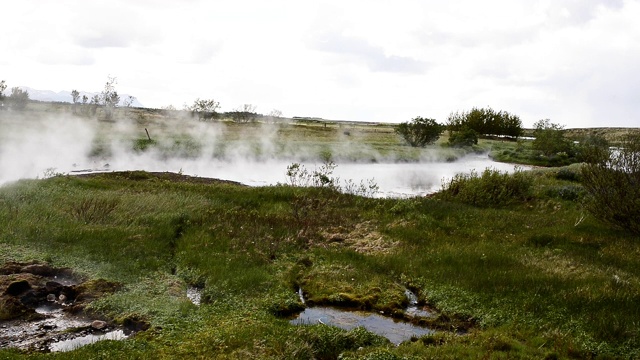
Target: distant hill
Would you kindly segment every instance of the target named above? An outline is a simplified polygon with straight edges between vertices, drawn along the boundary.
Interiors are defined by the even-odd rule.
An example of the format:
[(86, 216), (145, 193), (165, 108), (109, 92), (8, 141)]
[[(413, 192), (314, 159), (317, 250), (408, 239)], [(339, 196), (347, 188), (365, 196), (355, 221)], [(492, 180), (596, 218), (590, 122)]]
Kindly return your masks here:
[[(29, 94), (29, 98), (33, 100), (53, 102), (65, 102), (72, 103), (71, 91), (62, 91), (56, 92), (49, 90), (41, 90), (35, 89), (28, 87), (23, 86), (19, 86), (22, 90), (26, 90)], [(79, 91), (80, 95), (80, 100), (85, 95), (90, 99), (95, 95), (100, 93), (95, 92), (91, 92)], [(145, 107), (136, 98), (131, 105), (133, 107)], [(127, 99), (131, 95), (127, 94), (120, 94), (121, 101), (119, 105), (123, 105), (123, 101)]]

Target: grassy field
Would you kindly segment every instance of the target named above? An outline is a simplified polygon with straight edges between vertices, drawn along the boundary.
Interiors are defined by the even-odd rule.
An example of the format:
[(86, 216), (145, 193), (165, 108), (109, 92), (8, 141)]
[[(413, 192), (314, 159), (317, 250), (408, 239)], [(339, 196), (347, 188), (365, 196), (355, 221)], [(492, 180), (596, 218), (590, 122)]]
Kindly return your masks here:
[[(227, 182), (195, 180), (181, 175), (138, 172), (105, 173), (78, 177), (61, 175), (41, 180), (24, 180), (0, 187), (0, 261), (42, 260), (58, 267), (68, 267), (88, 278), (121, 282), (122, 290), (94, 301), (87, 310), (118, 323), (133, 316), (145, 319), (152, 327), (125, 341), (104, 341), (62, 354), (23, 353), (13, 349), (0, 349), (0, 358), (50, 358), (73, 359), (102, 358), (342, 359), (540, 358), (640, 358), (640, 245), (637, 236), (603, 225), (583, 210), (584, 195), (577, 164), (565, 168), (540, 169), (523, 173), (531, 187), (527, 196), (514, 202), (473, 206), (442, 195), (407, 199), (374, 199), (345, 194), (328, 189), (279, 186), (253, 188)], [(397, 346), (362, 329), (346, 331), (322, 325), (292, 326), (286, 316), (303, 308), (296, 290), (303, 288), (308, 305), (328, 305), (382, 312), (400, 318), (405, 316), (405, 287), (414, 291), (422, 304), (438, 315), (420, 322), (438, 330), (435, 334), (413, 339)], [(423, 156), (403, 146), (387, 125), (293, 123), (278, 125), (276, 135), (315, 150), (332, 149), (347, 137), (396, 159), (414, 159)], [(175, 128), (160, 117), (136, 120), (137, 130), (149, 129), (155, 146), (181, 137)], [(238, 139), (260, 139), (261, 125), (223, 123), (227, 145)], [(108, 122), (96, 143), (109, 136), (128, 139), (144, 152), (144, 133), (116, 132)], [(193, 305), (184, 294), (188, 286), (202, 287), (202, 306)], [(517, 143), (486, 140), (480, 147), (514, 151)], [(200, 139), (190, 151), (197, 151)]]

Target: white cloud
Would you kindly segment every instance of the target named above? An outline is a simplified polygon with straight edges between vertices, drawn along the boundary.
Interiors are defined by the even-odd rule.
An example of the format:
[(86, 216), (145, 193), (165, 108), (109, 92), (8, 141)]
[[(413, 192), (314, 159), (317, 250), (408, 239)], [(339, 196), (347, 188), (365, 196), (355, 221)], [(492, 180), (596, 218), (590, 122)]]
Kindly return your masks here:
[(634, 114), (640, 113), (640, 104), (632, 98), (637, 93), (640, 57), (640, 4), (635, 0), (538, 0), (436, 1), (400, 0), (348, 1), (327, 0), (310, 4), (291, 0), (215, 2), (203, 1), (75, 1), (46, 2), (26, 0), (6, 5), (5, 29), (11, 29), (0, 40), (3, 76), (9, 86), (21, 85), (54, 90), (77, 88), (88, 91), (100, 90), (109, 74), (117, 76), (120, 93), (131, 93), (147, 106), (183, 105), (199, 98), (217, 98), (225, 111), (244, 103), (253, 103), (263, 112), (276, 107), (288, 115), (307, 115), (328, 118), (377, 121), (404, 121), (418, 115), (445, 121), (449, 112), (487, 105), (519, 114), (528, 127), (542, 117), (570, 126), (639, 126)]

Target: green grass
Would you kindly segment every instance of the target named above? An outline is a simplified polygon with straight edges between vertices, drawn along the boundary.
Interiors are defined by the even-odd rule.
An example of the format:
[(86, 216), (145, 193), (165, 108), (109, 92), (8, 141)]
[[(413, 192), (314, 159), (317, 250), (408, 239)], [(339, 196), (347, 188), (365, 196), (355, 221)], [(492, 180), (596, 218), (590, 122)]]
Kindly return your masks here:
[[(120, 322), (134, 315), (148, 320), (153, 328), (125, 342), (101, 342), (64, 355), (20, 354), (13, 350), (0, 350), (0, 357), (86, 358), (101, 354), (126, 358), (248, 358), (333, 358), (342, 353), (344, 358), (400, 358), (405, 355), (420, 358), (508, 357), (512, 358), (577, 357), (640, 357), (640, 326), (631, 319), (639, 319), (640, 245), (634, 236), (606, 227), (583, 213), (580, 191), (575, 197), (565, 197), (557, 190), (569, 186), (580, 187), (567, 169), (524, 172), (533, 182), (530, 198), (525, 202), (479, 207), (432, 198), (396, 199), (367, 199), (320, 189), (280, 187), (250, 188), (233, 184), (180, 182), (142, 172), (105, 174), (82, 178), (60, 176), (44, 180), (22, 181), (0, 189), (0, 245), (3, 260), (38, 259), (73, 268), (90, 278), (103, 278), (124, 283), (123, 290), (92, 303), (91, 310)], [(405, 286), (416, 291), (420, 299), (441, 314), (429, 324), (443, 332), (395, 347), (367, 333), (354, 333), (320, 327), (295, 327), (279, 316), (302, 308), (295, 292), (301, 286), (309, 302), (373, 310), (402, 318)], [(302, 196), (318, 200), (322, 209), (309, 208), (309, 221), (294, 218), (295, 198)], [(189, 284), (203, 287), (203, 306), (197, 307), (187, 301), (184, 291)], [(89, 199), (97, 215), (90, 217), (77, 216)], [(362, 252), (365, 239), (374, 239), (386, 245)], [(331, 234), (339, 234), (345, 241), (334, 241)], [(455, 335), (455, 330), (466, 330), (466, 335)], [(352, 346), (353, 341), (364, 348), (359, 351)]]

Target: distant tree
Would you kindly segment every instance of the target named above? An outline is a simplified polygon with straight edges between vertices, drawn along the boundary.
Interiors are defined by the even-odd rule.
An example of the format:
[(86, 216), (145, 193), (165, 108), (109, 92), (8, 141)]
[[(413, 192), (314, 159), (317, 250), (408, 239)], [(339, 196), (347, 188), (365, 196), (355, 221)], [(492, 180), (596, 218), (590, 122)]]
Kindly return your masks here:
[(96, 115), (97, 109), (101, 102), (100, 97), (100, 95), (96, 94), (91, 99), (91, 103), (90, 101), (91, 106), (90, 110), (92, 115)]
[(75, 113), (77, 112), (76, 109), (78, 102), (78, 101), (80, 97), (80, 93), (76, 90), (75, 89), (71, 91), (71, 93), (73, 104), (73, 112)]
[(14, 87), (11, 89), (11, 93), (7, 100), (10, 104), (11, 109), (20, 110), (24, 110), (29, 100), (29, 96), (28, 91), (22, 89), (18, 87)]
[(254, 105), (250, 104), (243, 104), (237, 108), (233, 111), (229, 113), (235, 122), (247, 122), (254, 121), (257, 116), (256, 109), (258, 108)]
[(192, 106), (185, 108), (197, 115), (200, 120), (204, 120), (211, 119), (215, 116), (216, 112), (220, 107), (220, 103), (212, 99), (203, 99), (197, 98), (194, 102)]
[(123, 101), (123, 105), (126, 107), (131, 107), (134, 101), (135, 101), (135, 97), (131, 96), (129, 96)]
[(80, 93), (76, 90), (72, 90), (71, 93), (73, 104), (79, 103), (78, 102), (80, 97)]
[(616, 227), (628, 230), (640, 235), (640, 134), (630, 135), (624, 137), (619, 147), (614, 150), (608, 150), (605, 156), (598, 156), (582, 167), (582, 184), (589, 194), (587, 209), (597, 218)]
[(433, 119), (428, 118), (416, 117), (410, 122), (399, 123), (395, 128), (395, 132), (402, 136), (408, 144), (414, 147), (423, 147), (427, 145), (432, 144), (439, 139), (440, 136), (444, 129), (442, 125), (438, 123)]
[(103, 90), (100, 95), (100, 102), (105, 108), (106, 119), (109, 120), (111, 119), (113, 114), (113, 110), (118, 106), (120, 101), (120, 97), (115, 88), (116, 83), (117, 85), (117, 80), (115, 77), (109, 76)]
[(7, 86), (4, 79), (3, 81), (0, 81), (0, 110), (4, 109), (4, 102), (5, 98), (4, 91), (6, 90)]
[(88, 101), (88, 97), (85, 95), (82, 96), (82, 101), (83, 105), (87, 104)]
[(282, 111), (281, 111), (277, 109), (273, 109), (267, 116), (268, 121), (273, 122), (277, 121), (276, 120), (281, 118), (283, 114)]
[(534, 123), (534, 130), (533, 135), (535, 138), (532, 143), (532, 148), (540, 152), (545, 156), (549, 157), (554, 155), (571, 156), (573, 155), (573, 145), (571, 141), (565, 138), (564, 133), (564, 126), (552, 122), (548, 119), (543, 119)]
[(473, 129), (477, 134), (487, 136), (507, 136), (517, 138), (522, 134), (522, 124), (520, 119), (517, 115), (511, 114), (505, 111), (496, 111), (490, 108), (474, 108), (467, 112), (457, 112), (450, 114), (447, 120), (447, 128), (450, 134), (457, 131), (461, 131), (467, 129)]
[(603, 137), (598, 135), (592, 134), (581, 139), (576, 147), (577, 155), (579, 161), (589, 163), (597, 163), (609, 157), (610, 149), (610, 143)]

